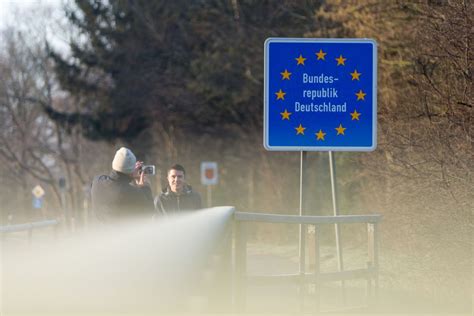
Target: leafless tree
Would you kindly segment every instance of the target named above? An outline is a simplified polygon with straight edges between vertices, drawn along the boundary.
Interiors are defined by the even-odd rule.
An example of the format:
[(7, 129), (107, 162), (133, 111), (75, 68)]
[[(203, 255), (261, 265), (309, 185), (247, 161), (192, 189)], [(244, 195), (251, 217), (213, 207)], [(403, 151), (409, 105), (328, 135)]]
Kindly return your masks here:
[[(0, 131), (0, 155), (3, 183), (1, 190), (2, 200), (11, 200), (11, 192), (18, 192), (15, 203), (2, 206), (4, 213), (11, 213), (14, 209), (22, 211), (29, 208), (31, 198), (31, 189), (37, 184), (41, 184), (47, 191), (47, 203), (53, 215), (58, 216), (57, 210), (66, 207), (73, 212), (81, 208), (84, 195), (83, 188), (89, 183), (94, 171), (94, 161), (102, 162), (100, 151), (94, 153), (89, 146), (98, 146), (84, 140), (79, 126), (61, 126), (47, 117), (43, 110), (45, 105), (65, 110), (77, 107), (80, 100), (75, 99), (60, 90), (56, 81), (50, 60), (48, 59), (45, 47), (45, 28), (38, 29), (24, 22), (17, 27), (7, 29), (0, 34), (3, 46), (0, 51), (0, 119), (2, 127)], [(66, 200), (62, 201), (58, 180), (61, 176), (66, 179)], [(38, 21), (45, 23), (46, 16)]]

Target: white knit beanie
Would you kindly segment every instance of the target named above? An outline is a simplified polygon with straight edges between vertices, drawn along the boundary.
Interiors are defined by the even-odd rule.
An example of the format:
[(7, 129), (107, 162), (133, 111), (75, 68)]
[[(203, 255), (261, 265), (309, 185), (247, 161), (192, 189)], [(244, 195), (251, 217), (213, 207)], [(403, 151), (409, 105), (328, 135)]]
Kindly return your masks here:
[(128, 148), (122, 147), (116, 153), (112, 163), (112, 169), (119, 172), (126, 174), (131, 174), (134, 170), (135, 168), (136, 158), (132, 151)]

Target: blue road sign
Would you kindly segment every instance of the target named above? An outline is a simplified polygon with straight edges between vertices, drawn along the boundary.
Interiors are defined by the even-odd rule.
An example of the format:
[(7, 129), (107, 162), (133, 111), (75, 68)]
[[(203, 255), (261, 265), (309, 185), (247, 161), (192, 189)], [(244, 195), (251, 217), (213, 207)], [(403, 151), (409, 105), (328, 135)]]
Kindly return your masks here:
[(33, 199), (32, 204), (33, 208), (37, 209), (41, 209), (42, 207), (43, 199), (41, 198), (33, 197)]
[(376, 148), (377, 78), (377, 45), (373, 39), (312, 39), (268, 38), (265, 43), (265, 77), (264, 104), (264, 145), (267, 150), (284, 151), (371, 151)]

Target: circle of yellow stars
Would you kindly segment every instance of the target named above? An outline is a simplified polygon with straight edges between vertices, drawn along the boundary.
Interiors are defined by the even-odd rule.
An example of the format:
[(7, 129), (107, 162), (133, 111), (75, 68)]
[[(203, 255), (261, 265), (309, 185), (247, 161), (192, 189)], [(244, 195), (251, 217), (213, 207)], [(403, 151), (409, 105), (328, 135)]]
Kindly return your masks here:
[[(320, 60), (326, 61), (326, 55), (328, 54), (321, 49), (315, 53), (318, 62)], [(301, 53), (297, 58), (295, 58), (297, 66), (305, 66), (305, 62), (307, 59)], [(345, 64), (347, 60), (341, 53), (335, 60), (337, 62), (336, 66), (346, 66)], [(285, 69), (281, 73), (281, 80), (291, 80), (292, 73)], [(354, 71), (350, 73), (351, 79), (353, 81), (360, 81), (361, 73), (354, 69)], [(284, 112), (280, 112), (281, 119), (290, 121), (290, 117), (293, 113), (285, 109)], [(324, 141), (326, 134), (321, 128), (315, 135), (317, 141)], [(356, 101), (365, 101), (366, 93), (361, 90), (355, 93), (356, 97), (357, 97)], [(293, 128), (296, 130), (296, 135), (305, 135), (306, 127), (303, 127), (301, 123), (297, 127)], [(275, 92), (276, 100), (285, 100), (286, 92), (282, 91), (280, 88), (279, 91)], [(347, 128), (342, 126), (341, 122), (338, 127), (335, 128), (336, 132), (336, 136), (341, 135), (345, 135), (345, 131)], [(359, 121), (361, 114), (355, 109), (351, 114), (351, 120)]]

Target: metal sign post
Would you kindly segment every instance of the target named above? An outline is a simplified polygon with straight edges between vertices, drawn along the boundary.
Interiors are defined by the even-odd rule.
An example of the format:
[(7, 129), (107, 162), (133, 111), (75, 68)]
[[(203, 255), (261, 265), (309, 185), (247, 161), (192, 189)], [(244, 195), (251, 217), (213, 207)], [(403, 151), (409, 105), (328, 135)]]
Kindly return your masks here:
[[(300, 182), (300, 215), (303, 215), (303, 168), (306, 151), (329, 151), (333, 208), (334, 216), (338, 216), (335, 166), (332, 151), (372, 151), (376, 149), (377, 113), (377, 43), (371, 39), (324, 39), (302, 38), (269, 38), (264, 42), (264, 147), (271, 151), (301, 151)], [(335, 230), (338, 255), (338, 270), (343, 271), (342, 251), (339, 225), (337, 224)], [(300, 272), (305, 270), (301, 258), (304, 254), (304, 233), (300, 224)]]
[(212, 187), (213, 186), (209, 185), (207, 187), (207, 195), (206, 193), (207, 201), (207, 207), (211, 207), (212, 205)]
[[(299, 215), (302, 216), (304, 215), (304, 209), (303, 211), (304, 205), (303, 195), (304, 185), (304, 167), (306, 160), (307, 152), (303, 151), (301, 151), (300, 156), (300, 184), (299, 207)], [(304, 234), (304, 230), (301, 224), (299, 226), (300, 237), (299, 240), (299, 246), (300, 252), (299, 250), (300, 258), (300, 273), (305, 273), (304, 256), (305, 241)]]
[(70, 230), (71, 226), (70, 225), (70, 220), (67, 207), (66, 190), (66, 178), (62, 177), (58, 179), (58, 184), (60, 191), (61, 205), (63, 209), (65, 223), (68, 230)]
[[(333, 215), (338, 217), (339, 213), (337, 201), (337, 194), (336, 175), (336, 171), (335, 160), (333, 152), (329, 150), (329, 162), (330, 172), (331, 186), (333, 210)], [(343, 252), (342, 248), (341, 243), (340, 229), (339, 224), (335, 223), (335, 229), (336, 247), (338, 258), (338, 271), (344, 271), (343, 258)], [(342, 288), (343, 303), (346, 303), (345, 283), (343, 279), (341, 282)]]
[[(305, 240), (305, 227), (303, 224), (299, 224), (299, 272), (302, 277), (302, 281), (305, 274), (306, 263), (305, 248), (306, 247)], [(303, 198), (304, 182), (304, 177), (305, 171), (304, 167), (306, 160), (307, 152), (301, 150), (300, 155), (300, 184), (299, 207), (299, 216), (304, 216), (304, 202)], [(299, 286), (300, 294), (302, 298), (300, 301), (300, 310), (303, 310), (304, 306), (304, 295), (305, 297), (304, 288), (304, 282), (301, 282)]]

